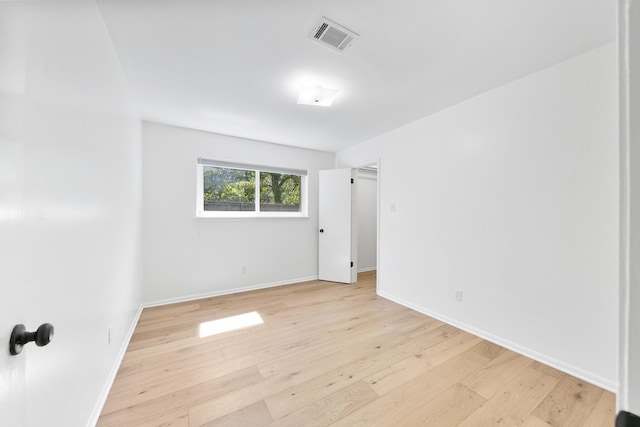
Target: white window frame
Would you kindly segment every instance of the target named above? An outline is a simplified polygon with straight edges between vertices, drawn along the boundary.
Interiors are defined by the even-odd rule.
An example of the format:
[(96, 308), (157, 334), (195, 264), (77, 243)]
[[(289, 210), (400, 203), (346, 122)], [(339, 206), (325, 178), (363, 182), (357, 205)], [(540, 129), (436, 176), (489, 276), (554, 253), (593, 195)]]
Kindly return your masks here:
[[(199, 158), (197, 159), (196, 212), (196, 218), (308, 218), (308, 199), (307, 170), (242, 163)], [(251, 212), (235, 211), (204, 211), (204, 166), (209, 166), (254, 171), (256, 183), (255, 188), (256, 194), (255, 198), (256, 210)], [(300, 212), (264, 212), (260, 211), (260, 172), (271, 172), (294, 175), (300, 176)]]

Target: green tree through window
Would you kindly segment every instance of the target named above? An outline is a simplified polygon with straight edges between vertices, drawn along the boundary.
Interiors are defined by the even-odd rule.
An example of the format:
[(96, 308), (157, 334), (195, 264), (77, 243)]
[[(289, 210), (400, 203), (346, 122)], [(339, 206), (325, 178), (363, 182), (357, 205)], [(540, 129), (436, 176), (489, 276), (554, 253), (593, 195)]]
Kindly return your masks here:
[(204, 209), (216, 211), (255, 211), (255, 171), (207, 166), (203, 166)]
[[(202, 199), (204, 211), (239, 211), (282, 212), (301, 212), (301, 189), (302, 179), (300, 175), (214, 166), (210, 165), (202, 165), (202, 180), (203, 188)], [(259, 206), (256, 206), (256, 196), (259, 197)], [(256, 185), (259, 185), (259, 193), (256, 192)]]
[(268, 172), (260, 172), (260, 193), (261, 211), (272, 210), (299, 211), (300, 201), (300, 188), (301, 176)]

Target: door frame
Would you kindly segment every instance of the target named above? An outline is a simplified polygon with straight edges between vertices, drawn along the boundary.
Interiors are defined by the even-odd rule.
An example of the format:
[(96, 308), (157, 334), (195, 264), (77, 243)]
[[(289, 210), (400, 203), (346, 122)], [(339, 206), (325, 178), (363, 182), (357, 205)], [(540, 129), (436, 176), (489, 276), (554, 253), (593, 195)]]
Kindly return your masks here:
[(631, 208), (640, 203), (640, 192), (631, 179), (639, 174), (640, 162), (637, 155), (633, 155), (639, 144), (640, 128), (635, 114), (640, 108), (640, 101), (637, 94), (632, 89), (640, 83), (639, 71), (634, 68), (640, 64), (640, 60), (635, 49), (640, 39), (638, 34), (640, 23), (640, 4), (635, 0), (618, 0), (618, 37), (619, 141), (619, 177), (620, 181), (619, 218), (619, 326), (618, 359), (618, 390), (616, 402), (619, 422), (625, 422), (628, 412), (640, 414), (640, 376), (634, 373), (632, 361), (638, 352), (638, 340), (636, 336), (640, 319), (637, 311), (639, 304), (634, 296), (640, 287), (640, 275), (633, 262), (638, 255), (638, 240), (636, 231), (640, 224), (640, 218)]

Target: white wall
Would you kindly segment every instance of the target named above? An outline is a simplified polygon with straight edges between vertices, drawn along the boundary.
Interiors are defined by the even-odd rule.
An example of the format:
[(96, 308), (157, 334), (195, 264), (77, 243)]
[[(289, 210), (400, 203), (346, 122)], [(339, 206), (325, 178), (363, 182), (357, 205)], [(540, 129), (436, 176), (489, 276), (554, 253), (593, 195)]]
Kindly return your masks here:
[[(611, 44), (561, 63), (346, 150), (337, 154), (338, 167), (354, 166), (376, 156), (380, 156), (380, 258), (378, 262), (378, 285), (380, 294), (450, 322), (613, 390), (617, 383), (617, 314), (618, 204), (616, 46)], [(463, 290), (463, 303), (454, 302), (454, 288)], [(396, 203), (397, 213), (390, 213), (390, 203)]]
[[(140, 301), (141, 125), (132, 106), (125, 80), (96, 5), (93, 1), (0, 2), (0, 190), (0, 344), (0, 424), (13, 427), (30, 426), (82, 426), (89, 423), (96, 406), (133, 321)], [(55, 326), (54, 340), (48, 347), (39, 348), (30, 343), (19, 356), (9, 356), (8, 343), (13, 325), (22, 323), (32, 331), (46, 321)], [(111, 346), (107, 341), (108, 325), (113, 325)]]
[(358, 271), (367, 271), (376, 269), (377, 247), (377, 172), (359, 168), (357, 178), (357, 241), (357, 265)]
[[(171, 300), (178, 300), (199, 295), (221, 294), (250, 288), (298, 281), (317, 277), (318, 218), (317, 213), (318, 170), (334, 168), (335, 154), (295, 148), (158, 124), (145, 122), (143, 126), (144, 153), (143, 252), (144, 300), (150, 303)], [(308, 170), (309, 202), (309, 219), (204, 219), (195, 217), (196, 195), (196, 162), (198, 157), (295, 168)], [(246, 266), (246, 273), (242, 273), (242, 266)]]

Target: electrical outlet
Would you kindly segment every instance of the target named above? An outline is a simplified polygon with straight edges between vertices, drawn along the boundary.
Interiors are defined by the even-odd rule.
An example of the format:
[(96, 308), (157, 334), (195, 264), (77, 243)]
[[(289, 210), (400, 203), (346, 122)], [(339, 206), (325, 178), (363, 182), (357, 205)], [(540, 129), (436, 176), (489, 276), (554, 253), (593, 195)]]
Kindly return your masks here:
[(460, 289), (455, 289), (454, 292), (454, 297), (456, 302), (462, 302), (463, 294), (462, 290)]
[(392, 202), (390, 205), (390, 209), (391, 213), (395, 213), (397, 208), (396, 206), (396, 202)]
[(241, 269), (242, 274), (246, 274), (247, 270), (247, 267), (246, 266), (242, 266)]
[(107, 333), (107, 340), (109, 345), (111, 345), (112, 341), (112, 325), (109, 325)]

